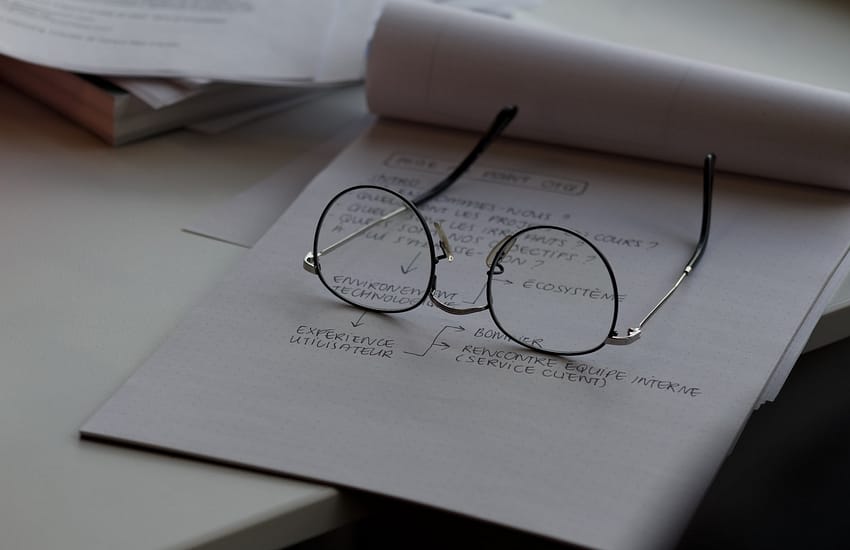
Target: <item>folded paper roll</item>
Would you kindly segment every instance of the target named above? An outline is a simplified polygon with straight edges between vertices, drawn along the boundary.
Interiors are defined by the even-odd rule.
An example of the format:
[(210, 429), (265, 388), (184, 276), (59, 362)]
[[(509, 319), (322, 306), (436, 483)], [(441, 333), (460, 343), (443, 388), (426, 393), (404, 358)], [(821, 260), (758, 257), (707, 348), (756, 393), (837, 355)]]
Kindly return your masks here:
[(517, 103), (522, 109), (508, 133), (517, 137), (682, 164), (697, 164), (707, 152), (715, 152), (722, 161), (722, 169), (745, 174), (846, 189), (850, 189), (850, 94), (529, 26), (428, 4), (408, 3), (388, 5), (378, 23), (367, 67), (367, 95), (370, 109), (379, 115), (468, 129), (482, 129), (501, 106)]

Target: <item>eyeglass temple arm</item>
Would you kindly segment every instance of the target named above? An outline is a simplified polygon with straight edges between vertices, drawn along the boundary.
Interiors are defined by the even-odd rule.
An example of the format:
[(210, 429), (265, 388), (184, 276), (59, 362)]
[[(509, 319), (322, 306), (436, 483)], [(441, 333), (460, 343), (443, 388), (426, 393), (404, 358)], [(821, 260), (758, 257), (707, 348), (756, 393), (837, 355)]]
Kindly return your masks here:
[[(407, 206), (403, 206), (379, 218), (351, 233), (347, 235), (318, 252), (319, 256), (330, 252), (356, 237), (364, 233), (370, 229), (408, 210)], [(302, 267), (309, 272), (316, 274), (315, 260), (312, 250), (305, 255)]]
[[(518, 113), (518, 107), (513, 105), (502, 108), (496, 116), (488, 129), (479, 140), (472, 150), (447, 177), (433, 187), (411, 201), (416, 206), (423, 204), (444, 191), (459, 179), (474, 163), (477, 159), (504, 130)], [(319, 252), (319, 255), (328, 253), (371, 228), (405, 211), (407, 208), (399, 208), (348, 235)], [(316, 265), (312, 250), (306, 254), (302, 265), (305, 270), (316, 275)]]
[(443, 192), (460, 178), (474, 163), (477, 159), (489, 146), (508, 126), (518, 112), (518, 106), (513, 105), (502, 108), (493, 120), (489, 128), (479, 140), (472, 150), (455, 168), (448, 176), (433, 187), (412, 200), (413, 205), (419, 206)]
[(711, 215), (711, 208), (713, 192), (714, 167), (716, 160), (716, 156), (710, 153), (705, 157), (703, 167), (703, 200), (701, 229), (699, 240), (691, 257), (673, 286), (636, 326), (629, 328), (625, 336), (620, 336), (615, 332), (606, 340), (606, 344), (623, 345), (629, 344), (639, 339), (644, 326), (674, 293), (686, 276), (690, 274), (699, 262), (705, 249), (709, 238)]

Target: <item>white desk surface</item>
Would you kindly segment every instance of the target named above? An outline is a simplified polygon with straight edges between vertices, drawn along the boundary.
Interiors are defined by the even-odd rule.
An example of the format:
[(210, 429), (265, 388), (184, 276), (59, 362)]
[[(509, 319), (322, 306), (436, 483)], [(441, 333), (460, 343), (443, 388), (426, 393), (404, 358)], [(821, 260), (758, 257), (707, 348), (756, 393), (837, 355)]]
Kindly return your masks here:
[(360, 512), (334, 489), (225, 467), (79, 440), (78, 427), (158, 344), (192, 303), (196, 302), (239, 257), (245, 249), (181, 232), (180, 228), (204, 210), (275, 171), (284, 161), (320, 143), (351, 115), (366, 111), (361, 101), (320, 101), (216, 137), (180, 132), (114, 149), (6, 86), (0, 85), (0, 338), (0, 547), (12, 549), (138, 549), (190, 548), (225, 539), (231, 548), (279, 548), (337, 527)]
[[(0, 475), (0, 547), (20, 549), (278, 548), (337, 527), (362, 512), (357, 502), (330, 488), (178, 458), (78, 440), (77, 428), (157, 345), (180, 318), (240, 256), (244, 249), (180, 232), (200, 212), (275, 171), (282, 163), (319, 142), (363, 106), (358, 103), (322, 100), (215, 137), (179, 132), (113, 150), (38, 104), (0, 84)], [(542, 16), (572, 31), (850, 91), (850, 5), (837, 1), (745, 0), (734, 2), (701, 2), (553, 0), (539, 9)]]

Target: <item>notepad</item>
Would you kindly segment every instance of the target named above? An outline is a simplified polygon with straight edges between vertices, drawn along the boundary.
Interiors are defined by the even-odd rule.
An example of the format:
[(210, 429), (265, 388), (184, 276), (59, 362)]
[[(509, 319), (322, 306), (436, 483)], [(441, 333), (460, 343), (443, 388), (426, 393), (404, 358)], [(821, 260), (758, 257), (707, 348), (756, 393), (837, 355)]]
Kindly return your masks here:
[[(324, 203), (347, 184), (381, 181), (402, 192), (432, 183), (443, 174), (402, 168), (398, 158), (457, 161), (475, 136), (403, 123), (381, 122), (315, 180), (229, 277), (179, 325), (167, 341), (83, 427), (84, 435), (149, 446), (400, 497), (576, 543), (607, 548), (656, 548), (673, 542), (749, 414), (788, 343), (846, 253), (850, 235), (850, 196), (842, 192), (729, 176), (718, 177), (712, 240), (703, 262), (638, 343), (572, 360), (527, 352), (504, 340), (486, 314), (457, 319), (428, 306), (397, 316), (366, 314), (340, 302), (300, 266)], [(699, 171), (516, 142), (498, 143), (481, 162), (484, 168), (587, 185), (583, 195), (563, 195), (471, 178), (462, 181), (426, 215), (452, 224), (477, 213), (479, 226), (455, 233), (477, 237), (523, 219), (505, 214), (510, 205), (594, 235), (608, 235), (659, 243), (649, 250), (601, 241), (624, 290), (621, 319), (633, 319), (663, 293), (693, 245), (698, 232), (700, 180)], [(483, 263), (475, 256), (438, 272), (441, 286), (458, 301), (475, 301), (483, 281)]]

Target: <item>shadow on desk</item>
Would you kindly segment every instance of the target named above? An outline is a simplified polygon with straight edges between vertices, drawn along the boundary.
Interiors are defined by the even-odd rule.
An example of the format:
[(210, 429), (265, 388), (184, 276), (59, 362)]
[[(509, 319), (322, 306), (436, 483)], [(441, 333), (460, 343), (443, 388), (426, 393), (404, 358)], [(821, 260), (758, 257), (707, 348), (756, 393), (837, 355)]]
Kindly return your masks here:
[[(697, 511), (677, 550), (840, 548), (850, 548), (850, 412), (850, 338), (801, 356), (776, 402), (765, 405), (752, 415), (734, 451), (725, 462)], [(376, 499), (370, 517), (352, 526), (296, 546), (297, 550), (335, 550), (343, 548), (360, 550), (457, 548), (522, 549), (546, 550), (565, 547), (551, 541), (427, 508), (385, 499)]]
[(850, 339), (845, 339), (830, 346), (805, 354), (800, 358), (776, 401), (764, 406), (752, 415), (734, 451), (723, 465), (691, 523), (680, 546), (681, 550), (717, 548), (741, 549), (782, 548), (850, 548), (850, 418)]

